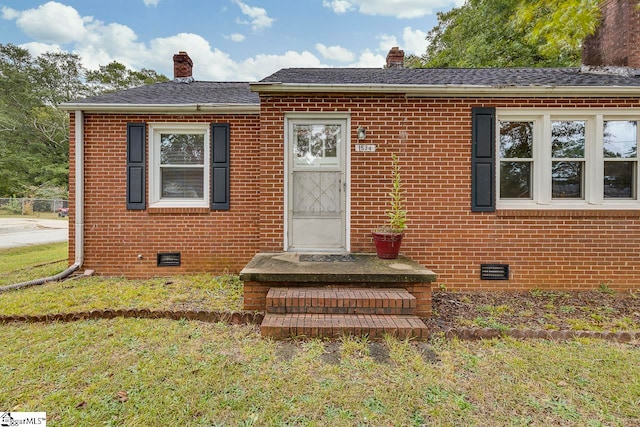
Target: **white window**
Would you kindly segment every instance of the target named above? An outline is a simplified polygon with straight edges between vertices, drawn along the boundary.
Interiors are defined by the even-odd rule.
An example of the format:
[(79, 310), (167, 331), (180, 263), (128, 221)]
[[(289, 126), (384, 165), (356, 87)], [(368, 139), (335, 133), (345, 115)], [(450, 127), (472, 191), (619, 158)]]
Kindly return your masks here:
[(623, 111), (558, 109), (554, 110), (498, 110), (497, 115), (497, 142), (498, 164), (496, 169), (498, 189), (498, 209), (529, 209), (533, 208), (566, 209), (640, 209), (640, 201), (638, 197), (638, 123), (640, 119), (640, 111)]
[(208, 124), (171, 124), (150, 124), (150, 166), (149, 171), (150, 181), (150, 205), (156, 207), (209, 207), (210, 133)]

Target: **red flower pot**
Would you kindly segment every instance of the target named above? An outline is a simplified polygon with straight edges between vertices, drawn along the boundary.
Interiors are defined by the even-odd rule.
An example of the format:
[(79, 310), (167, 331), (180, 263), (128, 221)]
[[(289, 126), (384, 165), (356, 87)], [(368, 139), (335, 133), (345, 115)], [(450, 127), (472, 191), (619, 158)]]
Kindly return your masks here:
[(373, 240), (375, 244), (378, 257), (382, 259), (394, 259), (398, 256), (403, 235), (403, 233), (385, 232), (372, 232)]

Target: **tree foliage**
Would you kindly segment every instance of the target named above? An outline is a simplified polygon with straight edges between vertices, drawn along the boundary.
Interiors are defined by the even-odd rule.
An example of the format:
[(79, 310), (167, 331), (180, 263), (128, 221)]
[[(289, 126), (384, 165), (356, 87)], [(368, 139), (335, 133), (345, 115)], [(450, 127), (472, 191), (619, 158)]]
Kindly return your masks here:
[(146, 69), (139, 71), (130, 70), (124, 65), (116, 61), (114, 61), (106, 65), (100, 66), (99, 70), (87, 71), (87, 82), (98, 92), (111, 92), (158, 82), (169, 81), (167, 77), (152, 70)]
[(158, 81), (167, 81), (166, 77), (151, 70), (133, 71), (114, 61), (96, 71), (89, 71), (82, 67), (80, 56), (69, 53), (47, 53), (34, 57), (25, 49), (9, 44), (0, 44), (0, 197), (19, 196), (33, 196), (44, 188), (55, 188), (67, 190), (69, 154), (68, 143), (68, 115), (57, 107), (61, 103), (111, 90), (118, 90)]
[(421, 57), (408, 57), (408, 65), (416, 67), (467, 67), (471, 68), (490, 67), (555, 67), (574, 66), (579, 64), (581, 43), (585, 36), (594, 32), (598, 21), (598, 0), (468, 0), (464, 5), (447, 12), (438, 13), (438, 23), (426, 36), (429, 42), (426, 53)]

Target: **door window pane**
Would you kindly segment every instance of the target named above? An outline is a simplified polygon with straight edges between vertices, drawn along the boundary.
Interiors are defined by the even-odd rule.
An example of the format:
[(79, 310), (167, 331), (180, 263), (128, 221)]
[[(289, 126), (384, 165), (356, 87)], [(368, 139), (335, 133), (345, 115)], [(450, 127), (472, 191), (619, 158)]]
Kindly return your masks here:
[(621, 161), (604, 161), (604, 198), (612, 198), (635, 199), (635, 188), (636, 166), (637, 162)]
[(552, 164), (552, 198), (575, 198), (579, 199), (583, 198), (583, 190), (584, 162), (568, 161), (554, 161)]
[(295, 124), (293, 127), (293, 152), (296, 165), (338, 165), (337, 155), (338, 151), (338, 146), (341, 142), (341, 125), (308, 124), (302, 125)]
[(532, 172), (531, 167), (532, 163), (528, 162), (504, 161), (500, 163), (500, 198), (519, 198), (531, 199), (531, 192)]

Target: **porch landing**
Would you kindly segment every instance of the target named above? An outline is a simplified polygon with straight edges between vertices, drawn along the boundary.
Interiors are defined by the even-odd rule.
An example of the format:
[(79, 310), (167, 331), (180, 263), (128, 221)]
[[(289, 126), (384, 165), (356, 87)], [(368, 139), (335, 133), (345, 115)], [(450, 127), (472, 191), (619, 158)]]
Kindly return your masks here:
[(378, 337), (385, 333), (407, 336), (424, 337), (425, 332), (418, 317), (428, 317), (431, 313), (431, 283), (437, 278), (434, 273), (407, 257), (401, 256), (394, 260), (381, 260), (374, 254), (318, 254), (296, 253), (260, 253), (255, 256), (240, 273), (240, 278), (244, 283), (244, 310), (266, 311), (265, 319), (261, 327), (262, 334), (279, 338), (295, 335), (318, 336), (338, 336), (343, 333)]

